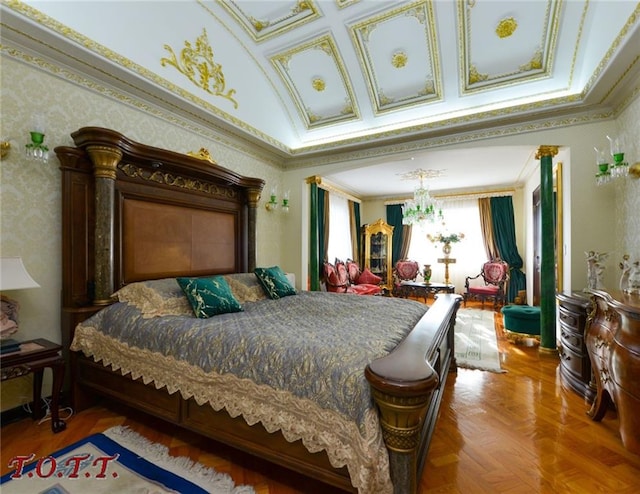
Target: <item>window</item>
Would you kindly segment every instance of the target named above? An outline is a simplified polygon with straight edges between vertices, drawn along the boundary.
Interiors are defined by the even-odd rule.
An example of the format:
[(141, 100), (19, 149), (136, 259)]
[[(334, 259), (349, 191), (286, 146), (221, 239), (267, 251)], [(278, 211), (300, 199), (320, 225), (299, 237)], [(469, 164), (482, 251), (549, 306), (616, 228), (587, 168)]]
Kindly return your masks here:
[(408, 258), (419, 262), (422, 270), (424, 264), (431, 264), (432, 273), (431, 282), (443, 284), (445, 271), (444, 265), (436, 261), (444, 256), (441, 243), (433, 243), (427, 239), (427, 234), (448, 233), (464, 233), (464, 239), (460, 242), (452, 244), (452, 251), (450, 257), (457, 261), (449, 265), (449, 273), (450, 283), (454, 284), (456, 293), (464, 293), (464, 285), (466, 276), (474, 276), (479, 273), (482, 265), (487, 260), (482, 237), (477, 199), (469, 199), (465, 200), (451, 200), (443, 203), (444, 222), (428, 223), (422, 228), (413, 226)]
[(329, 234), (327, 254), (327, 260), (332, 263), (336, 258), (344, 260), (352, 257), (352, 245), (349, 210), (349, 204), (346, 198), (334, 193), (329, 193)]

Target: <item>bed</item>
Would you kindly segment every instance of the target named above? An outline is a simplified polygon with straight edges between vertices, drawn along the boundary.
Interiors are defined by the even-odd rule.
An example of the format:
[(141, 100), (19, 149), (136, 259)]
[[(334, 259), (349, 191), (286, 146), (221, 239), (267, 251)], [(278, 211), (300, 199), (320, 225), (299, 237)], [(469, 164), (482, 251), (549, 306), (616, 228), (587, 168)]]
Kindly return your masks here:
[[(87, 126), (71, 134), (76, 147), (56, 147), (62, 173), (63, 242), (62, 341), (70, 366), (67, 386), (75, 410), (86, 408), (104, 396), (350, 492), (417, 493), (420, 475), (436, 421), (447, 372), (454, 371), (453, 329), (460, 296), (442, 294), (429, 309), (417, 302), (390, 298), (298, 291), (283, 283), (288, 292), (274, 297), (261, 276), (265, 270), (256, 265), (256, 227), (258, 202), (264, 181), (241, 176), (202, 157), (190, 156), (137, 143), (113, 130)], [(177, 280), (215, 280), (241, 307), (204, 318), (194, 317), (193, 308)], [(330, 357), (342, 348), (345, 355)]]

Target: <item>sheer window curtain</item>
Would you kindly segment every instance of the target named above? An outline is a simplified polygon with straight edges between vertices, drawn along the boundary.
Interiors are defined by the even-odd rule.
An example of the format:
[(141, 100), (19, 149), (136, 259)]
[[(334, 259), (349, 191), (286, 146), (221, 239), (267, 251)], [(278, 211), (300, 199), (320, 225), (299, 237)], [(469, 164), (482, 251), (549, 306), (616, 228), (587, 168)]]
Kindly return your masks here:
[(471, 199), (452, 199), (443, 201), (444, 222), (427, 223), (424, 227), (413, 226), (408, 256), (408, 259), (419, 261), (421, 272), (424, 264), (431, 264), (432, 273), (431, 282), (438, 283), (444, 283), (444, 265), (437, 262), (438, 258), (444, 257), (441, 243), (432, 243), (426, 238), (427, 234), (448, 233), (463, 233), (465, 237), (461, 242), (452, 244), (451, 257), (456, 259), (456, 264), (449, 264), (449, 275), (450, 281), (455, 287), (455, 292), (462, 294), (465, 289), (465, 277), (479, 274), (482, 265), (486, 260), (486, 255), (482, 232), (478, 202), (477, 198)]
[(353, 250), (351, 234), (351, 223), (349, 203), (348, 199), (337, 194), (329, 194), (329, 214), (330, 234), (328, 239), (327, 258), (329, 262), (333, 263), (336, 258), (344, 261), (348, 258), (352, 257)]

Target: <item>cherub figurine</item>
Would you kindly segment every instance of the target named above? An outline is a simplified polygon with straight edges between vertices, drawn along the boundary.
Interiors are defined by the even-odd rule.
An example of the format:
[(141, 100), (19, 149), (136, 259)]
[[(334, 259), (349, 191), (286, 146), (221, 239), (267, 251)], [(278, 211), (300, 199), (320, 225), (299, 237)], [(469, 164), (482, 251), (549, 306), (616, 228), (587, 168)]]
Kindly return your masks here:
[(585, 252), (588, 269), (588, 289), (603, 289), (604, 287), (602, 279), (605, 267), (604, 262), (608, 257), (608, 253), (601, 253), (593, 251)]
[(640, 261), (636, 261), (631, 264), (631, 266), (626, 292), (634, 294), (640, 294)]
[(625, 291), (630, 287), (629, 283), (629, 279), (632, 267), (632, 265), (629, 260), (630, 256), (628, 254), (624, 254), (622, 260), (619, 264), (619, 266), (622, 272), (619, 284), (619, 288), (621, 291)]

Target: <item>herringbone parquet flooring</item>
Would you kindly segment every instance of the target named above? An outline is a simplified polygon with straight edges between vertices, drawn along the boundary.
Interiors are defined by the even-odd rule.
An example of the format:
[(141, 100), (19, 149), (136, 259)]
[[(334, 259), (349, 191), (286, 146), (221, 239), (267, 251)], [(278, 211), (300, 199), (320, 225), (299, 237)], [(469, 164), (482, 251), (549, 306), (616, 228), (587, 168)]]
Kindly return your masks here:
[[(562, 386), (558, 373), (559, 360), (555, 353), (539, 352), (538, 347), (513, 346), (503, 338), (501, 316), (496, 312), (496, 324), (503, 366), (507, 373), (500, 374), (464, 369), (449, 375), (438, 422), (421, 480), (421, 493), (497, 494), (595, 493), (628, 494), (640, 492), (640, 456), (629, 453), (621, 444), (615, 412), (609, 412), (601, 423), (594, 423), (585, 415), (589, 405), (578, 395)], [(38, 425), (29, 419), (3, 426), (1, 440), (2, 474), (9, 472), (8, 462), (13, 456), (33, 453), (40, 457), (95, 432), (100, 432), (114, 425), (127, 425), (153, 441), (167, 445), (174, 456), (185, 456), (231, 475), (238, 484), (251, 484), (258, 494), (332, 493), (336, 491), (297, 475), (145, 416), (118, 408), (94, 407), (70, 418), (66, 432), (52, 434), (48, 423)]]

